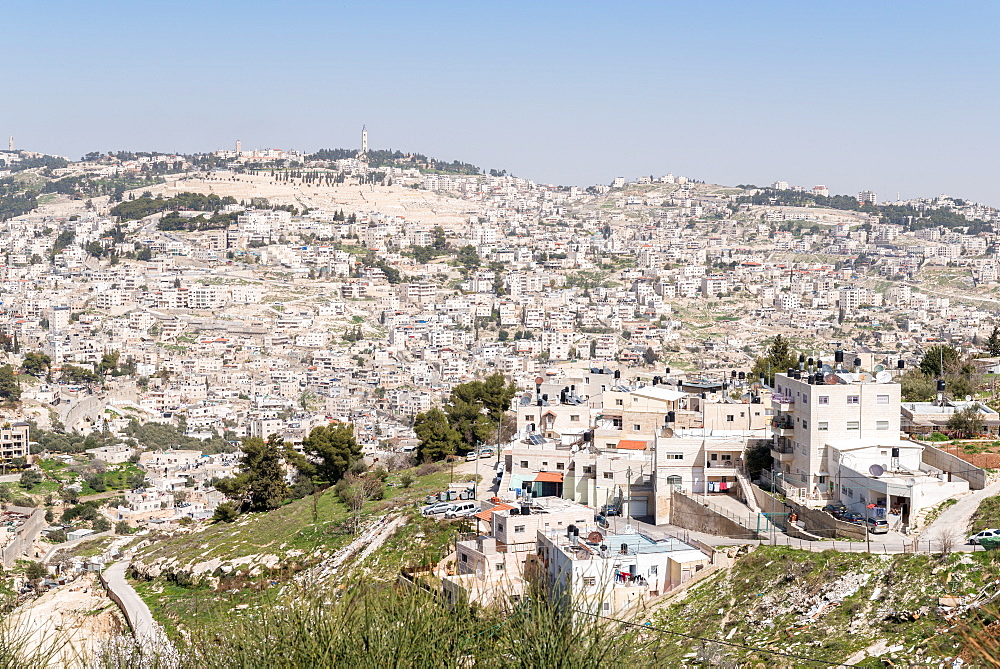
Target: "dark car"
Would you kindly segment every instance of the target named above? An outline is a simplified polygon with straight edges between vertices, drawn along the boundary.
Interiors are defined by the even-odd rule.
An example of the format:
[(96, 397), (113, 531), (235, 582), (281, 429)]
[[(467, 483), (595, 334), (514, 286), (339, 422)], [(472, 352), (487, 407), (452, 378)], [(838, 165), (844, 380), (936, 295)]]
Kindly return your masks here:
[(842, 515), (847, 512), (847, 507), (841, 503), (831, 503), (824, 506), (822, 510), (833, 515), (838, 517)]
[(852, 512), (847, 512), (840, 515), (839, 518), (844, 521), (849, 522), (853, 524), (859, 525), (863, 524), (864, 520), (864, 516), (858, 513)]

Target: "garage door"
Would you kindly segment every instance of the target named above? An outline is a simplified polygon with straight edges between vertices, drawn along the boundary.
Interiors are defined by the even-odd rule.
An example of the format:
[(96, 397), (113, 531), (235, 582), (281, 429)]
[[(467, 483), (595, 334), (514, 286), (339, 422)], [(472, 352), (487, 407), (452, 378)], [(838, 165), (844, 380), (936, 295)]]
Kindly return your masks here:
[(648, 515), (647, 510), (647, 505), (648, 497), (636, 497), (629, 499), (628, 504), (629, 515), (632, 517), (642, 517)]

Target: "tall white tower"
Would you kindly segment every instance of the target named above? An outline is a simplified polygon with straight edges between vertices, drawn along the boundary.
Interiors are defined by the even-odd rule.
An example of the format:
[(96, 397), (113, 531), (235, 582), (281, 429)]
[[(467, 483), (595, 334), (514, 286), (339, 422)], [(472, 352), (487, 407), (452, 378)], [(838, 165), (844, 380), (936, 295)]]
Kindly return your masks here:
[(237, 156), (237, 157), (241, 156), (242, 152), (241, 140), (236, 140), (235, 145), (235, 149)]
[(13, 152), (15, 149), (14, 137), (13, 136), (9, 136), (9, 151)]
[(366, 126), (367, 125), (363, 125), (361, 140), (361, 155), (367, 155), (368, 149), (368, 138)]

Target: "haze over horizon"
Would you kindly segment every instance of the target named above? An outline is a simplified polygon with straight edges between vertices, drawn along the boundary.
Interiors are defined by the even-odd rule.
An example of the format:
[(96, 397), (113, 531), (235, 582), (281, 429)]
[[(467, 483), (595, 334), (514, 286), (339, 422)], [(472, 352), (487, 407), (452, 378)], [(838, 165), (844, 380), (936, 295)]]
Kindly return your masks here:
[(506, 3), (503, 8), (442, 2), (426, 4), (385, 3), (379, 7), (302, 2), (280, 7), (262, 2), (197, 4), (184, 0), (167, 5), (49, 3), (43, 13), (28, 3), (7, 7), (7, 51), (20, 56), (8, 73), (0, 133), (14, 136), (18, 147), (78, 158), (89, 151), (128, 150), (204, 152), (233, 146), (313, 149), (358, 146), (361, 124), (367, 123), (372, 148), (392, 148), (499, 169), (541, 182), (583, 185), (609, 182), (613, 177), (673, 173), (717, 183), (827, 185), (835, 194), (877, 190), (880, 201), (945, 193), (1000, 206), (991, 156), (999, 144), (994, 122), (1000, 97), (990, 77), (1000, 51), (989, 32), (1000, 16), (997, 5), (909, 3), (905, 9), (850, 1), (819, 12), (788, 2), (762, 6), (731, 2), (687, 4)]

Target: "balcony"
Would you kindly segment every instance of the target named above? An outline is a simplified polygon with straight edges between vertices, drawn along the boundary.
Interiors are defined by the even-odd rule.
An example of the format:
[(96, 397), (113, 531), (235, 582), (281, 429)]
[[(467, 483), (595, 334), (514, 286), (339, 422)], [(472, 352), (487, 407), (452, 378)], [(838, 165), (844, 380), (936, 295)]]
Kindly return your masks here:
[(784, 395), (772, 395), (772, 405), (775, 410), (783, 412), (794, 411), (794, 397)]
[(794, 424), (790, 417), (783, 417), (778, 419), (772, 420), (771, 424), (773, 433), (778, 436), (785, 437), (793, 436), (794, 432)]
[(793, 459), (795, 451), (793, 446), (785, 443), (776, 443), (771, 445), (771, 454), (774, 459), (779, 462), (789, 462)]

